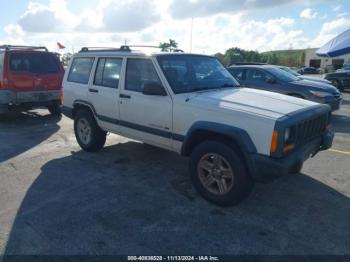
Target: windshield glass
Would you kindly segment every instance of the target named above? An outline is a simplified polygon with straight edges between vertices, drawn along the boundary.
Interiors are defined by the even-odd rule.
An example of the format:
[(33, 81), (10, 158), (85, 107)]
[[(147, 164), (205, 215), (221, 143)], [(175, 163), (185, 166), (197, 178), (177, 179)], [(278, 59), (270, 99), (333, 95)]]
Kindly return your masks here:
[(278, 79), (281, 81), (286, 82), (298, 81), (301, 80), (301, 79), (279, 68), (271, 67), (272, 68), (268, 68), (268, 71)]
[(225, 68), (216, 58), (196, 55), (162, 55), (157, 57), (158, 62), (174, 93), (178, 94), (183, 93), (198, 91), (221, 88), (226, 88), (239, 86), (239, 84)]
[(282, 67), (279, 69), (281, 69), (295, 76), (300, 76), (300, 74), (293, 70), (288, 67)]

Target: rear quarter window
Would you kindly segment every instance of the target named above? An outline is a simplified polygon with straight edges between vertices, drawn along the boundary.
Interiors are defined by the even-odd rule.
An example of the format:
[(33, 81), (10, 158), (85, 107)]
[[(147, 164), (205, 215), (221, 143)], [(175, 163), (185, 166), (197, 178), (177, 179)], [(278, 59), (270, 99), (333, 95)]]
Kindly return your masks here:
[(67, 81), (69, 82), (73, 82), (83, 84), (88, 84), (92, 67), (94, 62), (94, 58), (87, 58), (83, 57), (85, 58), (74, 58), (74, 59), (71, 66)]

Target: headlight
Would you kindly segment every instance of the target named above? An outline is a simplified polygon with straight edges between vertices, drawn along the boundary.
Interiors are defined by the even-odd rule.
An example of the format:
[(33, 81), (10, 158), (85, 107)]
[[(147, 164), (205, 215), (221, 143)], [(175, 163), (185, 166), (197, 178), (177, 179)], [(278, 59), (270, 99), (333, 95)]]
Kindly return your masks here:
[(287, 128), (284, 132), (284, 142), (285, 142), (289, 141), (291, 133), (291, 129), (289, 128)]
[(327, 92), (317, 91), (310, 91), (312, 94), (318, 97), (323, 97), (321, 98), (328, 96), (332, 95), (331, 94)]

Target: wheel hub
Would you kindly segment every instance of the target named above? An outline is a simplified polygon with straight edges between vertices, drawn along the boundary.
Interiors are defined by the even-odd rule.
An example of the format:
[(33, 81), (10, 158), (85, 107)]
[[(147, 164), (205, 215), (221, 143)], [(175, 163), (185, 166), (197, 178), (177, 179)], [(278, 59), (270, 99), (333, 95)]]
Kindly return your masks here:
[(223, 195), (227, 193), (232, 189), (233, 183), (233, 170), (231, 166), (226, 159), (222, 156), (218, 154), (210, 153), (212, 154), (207, 154), (203, 156), (200, 160), (198, 164), (198, 173), (200, 180), (202, 184), (206, 189), (212, 193), (219, 195)]
[(91, 128), (89, 123), (86, 119), (82, 118), (83, 119), (79, 119), (77, 126), (78, 135), (80, 139), (84, 144), (88, 144), (91, 140)]

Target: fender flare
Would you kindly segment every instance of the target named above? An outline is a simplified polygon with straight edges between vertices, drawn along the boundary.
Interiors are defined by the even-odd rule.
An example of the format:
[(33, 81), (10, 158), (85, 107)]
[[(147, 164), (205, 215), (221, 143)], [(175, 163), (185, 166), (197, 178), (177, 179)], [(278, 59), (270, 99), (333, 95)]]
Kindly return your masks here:
[(244, 130), (240, 128), (224, 124), (212, 122), (204, 121), (198, 121), (193, 124), (187, 133), (184, 139), (181, 150), (181, 155), (188, 155), (190, 150), (191, 142), (195, 135), (197, 131), (206, 131), (220, 135), (223, 135), (231, 139), (236, 142), (239, 147), (243, 152), (245, 154), (249, 154), (256, 153), (257, 150), (253, 142), (248, 133)]
[(96, 121), (98, 117), (98, 116), (94, 107), (92, 104), (86, 101), (82, 100), (75, 100), (73, 104), (73, 112), (76, 106), (77, 105), (81, 105), (87, 107), (91, 110), (92, 113), (95, 118)]

